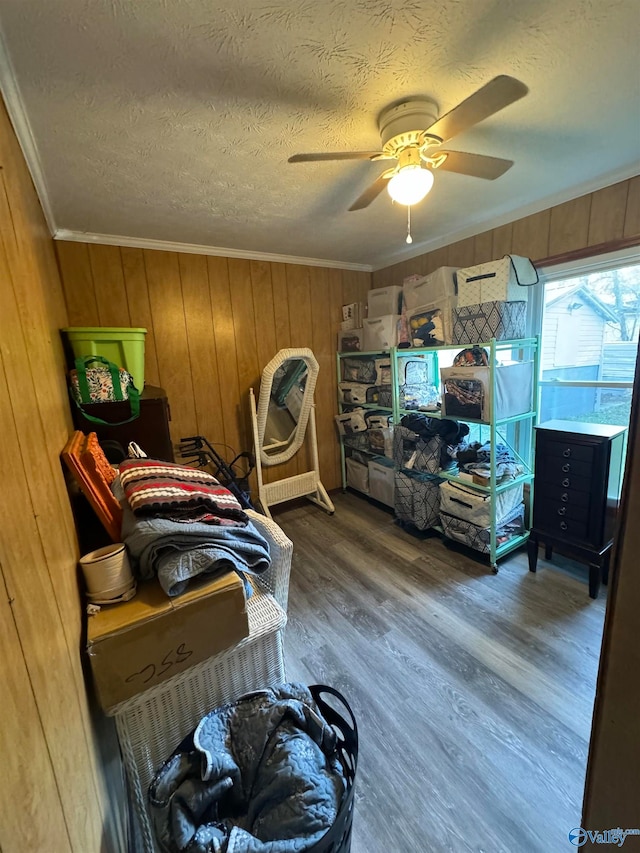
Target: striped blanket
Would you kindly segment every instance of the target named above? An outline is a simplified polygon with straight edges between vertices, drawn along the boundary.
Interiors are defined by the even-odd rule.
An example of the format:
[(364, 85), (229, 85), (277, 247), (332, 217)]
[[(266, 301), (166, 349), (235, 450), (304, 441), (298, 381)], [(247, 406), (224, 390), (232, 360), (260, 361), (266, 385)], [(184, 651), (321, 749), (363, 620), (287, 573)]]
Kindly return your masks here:
[(246, 526), (248, 518), (236, 498), (211, 475), (201, 470), (163, 461), (144, 458), (140, 459), (126, 459), (119, 466), (120, 481), (129, 505), (136, 516), (142, 518), (165, 518), (173, 521), (189, 523), (196, 521), (209, 524), (233, 526)]

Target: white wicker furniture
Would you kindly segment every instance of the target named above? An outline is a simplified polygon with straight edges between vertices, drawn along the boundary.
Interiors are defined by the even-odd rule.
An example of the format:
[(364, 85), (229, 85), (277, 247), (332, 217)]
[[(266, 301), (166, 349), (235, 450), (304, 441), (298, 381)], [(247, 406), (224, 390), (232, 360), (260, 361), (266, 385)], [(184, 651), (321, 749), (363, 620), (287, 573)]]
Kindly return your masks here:
[(270, 569), (254, 581), (255, 592), (247, 601), (249, 636), (237, 645), (142, 693), (108, 710), (108, 714), (114, 717), (126, 772), (134, 820), (133, 850), (137, 853), (155, 853), (156, 849), (147, 802), (148, 787), (156, 770), (205, 714), (217, 706), (236, 699), (243, 693), (286, 681), (283, 651), (283, 643), (292, 552), (292, 543), (272, 520), (252, 511), (247, 511), (252, 521), (269, 542), (272, 560)]

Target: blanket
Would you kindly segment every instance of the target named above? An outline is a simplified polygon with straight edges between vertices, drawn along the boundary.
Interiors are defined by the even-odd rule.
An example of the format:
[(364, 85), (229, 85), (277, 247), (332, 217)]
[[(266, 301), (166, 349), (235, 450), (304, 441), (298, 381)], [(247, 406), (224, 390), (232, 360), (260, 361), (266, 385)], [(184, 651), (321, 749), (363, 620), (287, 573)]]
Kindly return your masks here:
[(197, 521), (218, 525), (244, 525), (248, 519), (236, 498), (211, 475), (204, 471), (186, 466), (147, 458), (124, 459), (119, 468), (120, 481), (129, 504), (136, 515), (142, 517), (166, 517), (175, 521), (187, 523)]
[(132, 563), (132, 567), (137, 576), (147, 580), (156, 574), (164, 591), (170, 596), (176, 596), (184, 591), (190, 579), (200, 575), (210, 576), (225, 571), (236, 570), (243, 579), (247, 596), (251, 594), (251, 586), (244, 574), (259, 574), (267, 569), (271, 563), (268, 542), (249, 520), (243, 527), (194, 522), (188, 525), (165, 518), (137, 518), (125, 502), (123, 509), (122, 540), (126, 545)]
[(165, 853), (299, 853), (314, 845), (335, 821), (345, 784), (341, 767), (336, 755), (336, 735), (320, 714), (307, 688), (300, 684), (289, 684), (251, 694), (230, 705), (224, 706), (208, 713), (157, 773), (149, 788), (149, 802), (158, 842)]

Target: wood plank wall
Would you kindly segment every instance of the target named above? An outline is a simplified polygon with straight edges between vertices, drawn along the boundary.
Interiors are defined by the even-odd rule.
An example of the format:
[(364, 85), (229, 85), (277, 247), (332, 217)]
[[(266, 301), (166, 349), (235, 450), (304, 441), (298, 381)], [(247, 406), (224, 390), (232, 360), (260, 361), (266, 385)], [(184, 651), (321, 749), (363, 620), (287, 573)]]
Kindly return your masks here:
[(485, 262), (510, 253), (526, 256), (538, 262), (571, 252), (616, 243), (623, 240), (640, 242), (640, 175), (630, 179), (488, 231), (473, 236), (425, 254), (373, 272), (373, 287), (382, 287), (394, 284), (401, 284), (404, 278), (412, 274), (426, 275), (444, 265), (463, 267)]
[[(68, 242), (56, 242), (70, 326), (141, 326), (148, 329), (145, 357), (145, 382), (166, 389), (172, 414), (171, 433), (174, 444), (183, 436), (201, 434), (236, 451), (253, 449), (249, 410), (249, 388), (258, 390), (261, 370), (279, 349), (290, 347), (310, 347), (321, 365), (316, 396), (320, 465), (323, 482), (330, 489), (340, 486), (339, 456), (333, 416), (337, 411), (335, 354), (342, 304), (364, 300), (371, 283), (370, 273), (132, 248)], [(304, 451), (286, 465), (265, 470), (266, 482), (306, 470), (309, 458)], [(234, 452), (222, 450), (229, 460)]]
[(0, 776), (0, 850), (21, 853), (37, 850), (78, 852), (117, 850), (120, 845), (110, 824), (109, 805), (91, 722), (80, 657), (82, 610), (76, 579), (78, 546), (59, 456), (71, 430), (59, 328), (68, 322), (53, 246), (32, 182), (4, 107), (0, 101), (0, 275), (2, 298), (0, 317), (0, 457), (3, 485), (0, 494), (0, 742), (2, 769)]

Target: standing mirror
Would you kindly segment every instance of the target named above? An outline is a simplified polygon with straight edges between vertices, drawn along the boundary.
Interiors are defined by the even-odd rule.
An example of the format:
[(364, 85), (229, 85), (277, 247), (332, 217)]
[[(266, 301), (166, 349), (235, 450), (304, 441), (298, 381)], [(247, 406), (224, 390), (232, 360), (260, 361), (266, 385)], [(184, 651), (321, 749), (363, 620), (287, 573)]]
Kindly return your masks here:
[[(280, 350), (263, 370), (257, 406), (253, 387), (249, 390), (260, 503), (266, 515), (270, 515), (269, 506), (288, 500), (305, 496), (332, 514), (334, 507), (320, 480), (318, 462), (314, 399), (314, 394), (319, 368), (318, 362), (310, 349), (304, 348)], [(268, 483), (263, 482), (262, 467), (280, 465), (292, 459), (302, 446), (308, 433), (313, 467), (310, 471)]]

